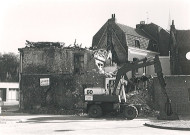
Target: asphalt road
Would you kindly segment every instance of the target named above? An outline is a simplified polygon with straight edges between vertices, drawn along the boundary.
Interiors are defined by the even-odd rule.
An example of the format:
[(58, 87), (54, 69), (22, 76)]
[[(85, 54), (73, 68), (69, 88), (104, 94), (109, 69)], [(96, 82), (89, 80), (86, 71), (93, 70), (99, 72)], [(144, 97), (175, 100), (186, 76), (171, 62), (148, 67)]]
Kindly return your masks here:
[(10, 116), (4, 116), (0, 115), (0, 135), (27, 135), (31, 134), (40, 135), (55, 135), (59, 134), (70, 135), (182, 135), (189, 135), (190, 131), (182, 131), (174, 130), (160, 129), (148, 127), (144, 126), (145, 123), (151, 121), (151, 119), (149, 118), (137, 118), (133, 120), (125, 120), (121, 118), (117, 118), (111, 117), (96, 119), (89, 118), (88, 116), (81, 116), (59, 115), (26, 115), (22, 114), (24, 115)]

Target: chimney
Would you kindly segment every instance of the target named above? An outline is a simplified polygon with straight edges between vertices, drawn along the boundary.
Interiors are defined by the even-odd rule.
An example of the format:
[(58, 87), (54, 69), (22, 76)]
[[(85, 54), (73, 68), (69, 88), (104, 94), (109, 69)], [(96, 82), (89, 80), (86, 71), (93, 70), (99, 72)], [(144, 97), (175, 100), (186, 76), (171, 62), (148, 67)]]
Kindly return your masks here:
[(142, 28), (145, 24), (145, 21), (140, 21), (140, 24), (137, 24), (136, 26), (137, 30), (138, 28)]
[(140, 21), (140, 24), (145, 24), (145, 21)]
[(172, 20), (172, 25), (170, 26), (170, 30), (175, 30), (174, 20)]
[(174, 20), (172, 20), (172, 25), (174, 25)]
[(111, 19), (115, 21), (115, 14), (112, 14), (112, 18)]

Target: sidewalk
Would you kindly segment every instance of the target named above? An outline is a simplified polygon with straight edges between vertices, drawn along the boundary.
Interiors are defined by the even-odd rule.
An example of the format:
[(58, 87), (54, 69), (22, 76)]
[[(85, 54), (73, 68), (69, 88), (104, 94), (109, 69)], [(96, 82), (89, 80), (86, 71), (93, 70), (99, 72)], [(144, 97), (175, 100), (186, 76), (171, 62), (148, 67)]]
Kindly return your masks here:
[(143, 125), (150, 127), (164, 129), (177, 130), (181, 130), (190, 131), (190, 115), (186, 116), (179, 116), (179, 120), (171, 120), (173, 121), (169, 120), (171, 121), (163, 120), (157, 120), (156, 118), (153, 120), (149, 120), (151, 121), (146, 123)]

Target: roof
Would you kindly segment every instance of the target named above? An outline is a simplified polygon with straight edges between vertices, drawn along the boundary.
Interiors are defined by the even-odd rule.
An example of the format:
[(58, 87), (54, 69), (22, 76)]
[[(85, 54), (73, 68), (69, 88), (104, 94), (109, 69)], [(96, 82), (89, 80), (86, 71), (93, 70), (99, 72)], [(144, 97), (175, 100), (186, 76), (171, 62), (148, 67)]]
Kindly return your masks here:
[(126, 35), (131, 35), (142, 38), (147, 38), (140, 29), (137, 29), (130, 27), (129, 26), (117, 23), (116, 23), (124, 32)]
[(179, 47), (182, 46), (186, 47), (190, 47), (190, 30), (176, 30), (177, 40), (178, 45), (179, 43)]
[[(139, 29), (144, 33), (144, 37), (145, 36), (152, 41), (152, 44), (157, 44), (157, 49), (156, 49), (160, 54), (162, 56), (168, 56), (169, 54), (169, 40), (170, 34), (165, 30), (159, 26), (153, 23), (149, 23), (151, 24), (138, 24), (136, 25), (137, 29)], [(151, 49), (151, 45), (150, 45), (148, 49), (152, 50)]]

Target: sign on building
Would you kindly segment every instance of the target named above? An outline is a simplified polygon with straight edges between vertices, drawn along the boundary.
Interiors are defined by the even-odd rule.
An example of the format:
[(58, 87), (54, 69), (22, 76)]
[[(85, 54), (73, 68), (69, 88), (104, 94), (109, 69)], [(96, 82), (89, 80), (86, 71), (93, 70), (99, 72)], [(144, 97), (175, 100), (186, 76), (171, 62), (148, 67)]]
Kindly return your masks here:
[(50, 81), (49, 78), (40, 78), (40, 86), (49, 86), (50, 85)]

